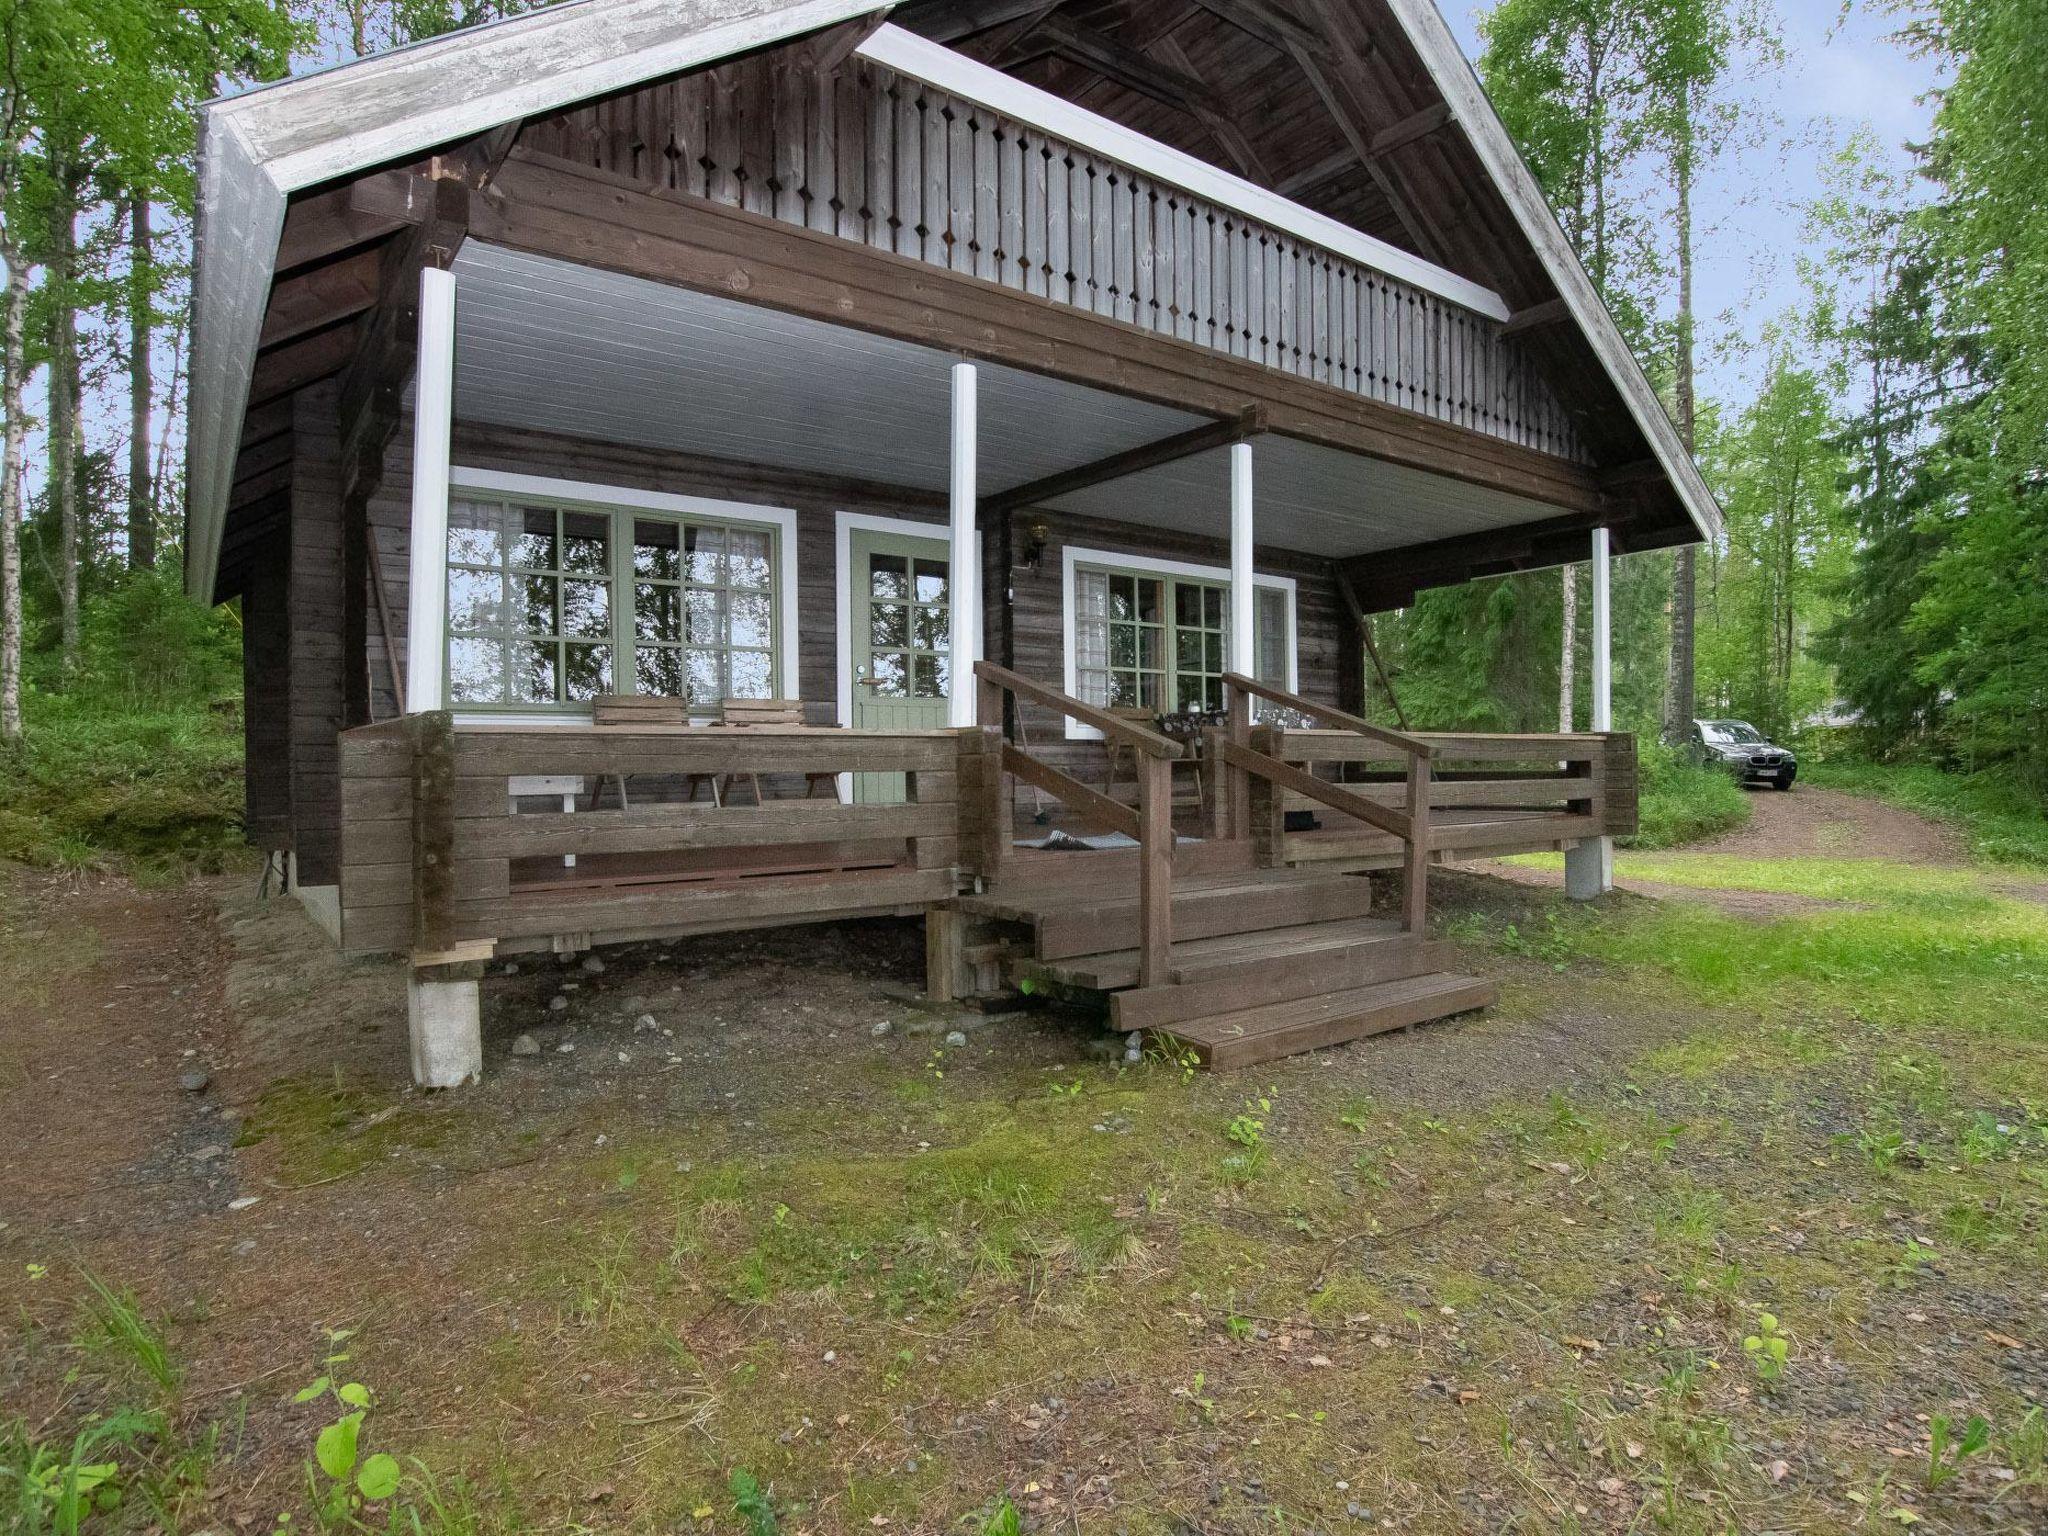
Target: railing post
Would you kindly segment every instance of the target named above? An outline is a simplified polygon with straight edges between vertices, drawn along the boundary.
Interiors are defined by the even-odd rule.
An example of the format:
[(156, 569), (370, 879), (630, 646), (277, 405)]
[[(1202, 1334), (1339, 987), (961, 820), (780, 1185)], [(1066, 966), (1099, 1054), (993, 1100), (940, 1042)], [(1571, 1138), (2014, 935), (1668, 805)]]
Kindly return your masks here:
[(1410, 831), (1404, 858), (1401, 918), (1403, 932), (1419, 935), (1425, 931), (1427, 880), (1431, 835), (1430, 800), (1430, 758), (1415, 753), (1409, 757), (1406, 802)]
[(1165, 986), (1171, 980), (1171, 878), (1175, 839), (1171, 822), (1171, 771), (1169, 761), (1142, 753), (1138, 757), (1140, 840), (1139, 946), (1141, 987)]
[[(1229, 835), (1233, 840), (1244, 841), (1252, 836), (1251, 809), (1251, 781), (1248, 771), (1232, 763), (1226, 770)], [(1241, 748), (1250, 747), (1251, 725), (1250, 697), (1241, 689), (1226, 684), (1227, 718), (1226, 727), (1229, 741)]]

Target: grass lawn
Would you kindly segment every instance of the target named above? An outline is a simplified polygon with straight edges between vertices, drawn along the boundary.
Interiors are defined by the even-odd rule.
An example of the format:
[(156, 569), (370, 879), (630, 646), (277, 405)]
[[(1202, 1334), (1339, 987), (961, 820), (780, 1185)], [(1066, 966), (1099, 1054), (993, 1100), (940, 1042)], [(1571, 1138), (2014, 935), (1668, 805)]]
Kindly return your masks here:
[[(695, 1065), (643, 1080), (626, 1060), (667, 1048), (621, 1024), (515, 1072), (496, 1041), (485, 1087), (426, 1101), (352, 1069), (270, 1082), (244, 1113), (244, 1187), (280, 1213), (240, 1268), (228, 1216), (152, 1266), (116, 1242), (0, 1230), (13, 1264), (0, 1301), (22, 1325), (0, 1356), (0, 1397), (20, 1404), (23, 1438), (67, 1456), (86, 1410), (161, 1415), (89, 1449), (130, 1503), (87, 1527), (365, 1524), (374, 1529), (716, 1531), (1634, 1531), (2041, 1530), (2047, 1521), (2048, 905), (2001, 893), (1988, 874), (1859, 861), (1623, 853), (1622, 871), (1673, 886), (1779, 892), (1809, 903), (1766, 922), (1679, 900), (1570, 907), (1544, 892), (1445, 876), (1446, 928), (1505, 991), (1487, 1016), (1233, 1076), (1192, 1075), (1163, 1057), (1129, 1069), (1090, 1053), (1091, 1027), (1046, 1017), (986, 1021), (957, 1049), (903, 1007), (882, 1039), (793, 955), (745, 961), (788, 1011), (831, 1015), (803, 1044), (733, 1046), (739, 1077)], [(315, 1436), (356, 1410), (331, 1395), (349, 1381), (368, 1391), (349, 1455), (395, 1454), (396, 1495), (322, 1517)], [(744, 1031), (748, 1018), (694, 949), (664, 962), (694, 979), (674, 1036)], [(129, 1325), (71, 1262), (142, 1294)], [(19, 947), (0, 953), (0, 981), (29, 965)], [(318, 1374), (328, 1395), (291, 1401)]]

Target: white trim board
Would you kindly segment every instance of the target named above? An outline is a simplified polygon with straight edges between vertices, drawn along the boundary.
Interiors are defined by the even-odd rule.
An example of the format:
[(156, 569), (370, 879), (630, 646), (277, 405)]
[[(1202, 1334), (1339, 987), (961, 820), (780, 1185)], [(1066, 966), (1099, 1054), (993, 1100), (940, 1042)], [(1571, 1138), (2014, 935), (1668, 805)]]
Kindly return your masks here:
[[(1085, 564), (1146, 574), (1184, 577), (1229, 588), (1231, 574), (1226, 566), (1213, 566), (1122, 553), (1115, 551), (1069, 545), (1062, 548), (1061, 643), (1063, 666), (1063, 692), (1078, 698), (1074, 638), (1076, 564)], [(1254, 572), (1253, 586), (1279, 590), (1286, 594), (1286, 691), (1299, 691), (1298, 582), (1292, 577)], [(1101, 740), (1102, 732), (1069, 718), (1064, 719), (1066, 740)]]
[(1232, 209), (1498, 321), (1508, 320), (1511, 310), (1496, 292), (1341, 222), (1310, 210), (1269, 190), (896, 25), (885, 23), (855, 51), (873, 62), (1002, 113), (1022, 123), (1104, 155), (1142, 173)]
[(748, 522), (776, 527), (778, 548), (780, 697), (800, 699), (798, 652), (800, 594), (797, 579), (797, 513), (789, 508), (451, 464), (449, 476), (451, 493), (462, 490), (584, 501), (627, 510), (636, 509), (687, 516), (705, 516), (728, 522)]

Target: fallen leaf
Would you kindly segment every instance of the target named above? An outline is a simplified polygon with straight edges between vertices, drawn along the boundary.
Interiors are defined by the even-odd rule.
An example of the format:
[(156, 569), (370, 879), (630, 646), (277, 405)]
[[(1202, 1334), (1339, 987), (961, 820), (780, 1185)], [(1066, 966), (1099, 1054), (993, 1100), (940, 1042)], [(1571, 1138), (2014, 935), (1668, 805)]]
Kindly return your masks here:
[(1986, 1330), (1986, 1337), (1990, 1342), (2006, 1348), (2019, 1349), (2026, 1347), (2022, 1341), (2009, 1335), (1993, 1330)]
[(1627, 1457), (1632, 1460), (1640, 1459), (1644, 1453), (1644, 1447), (1640, 1442), (1626, 1441), (1624, 1447)]
[(1789, 1463), (1782, 1459), (1775, 1459), (1767, 1464), (1766, 1475), (1773, 1484), (1781, 1484), (1789, 1474), (1790, 1470)]
[(1308, 1365), (1314, 1368), (1326, 1368), (1332, 1366), (1333, 1362), (1327, 1355), (1317, 1354), (1308, 1358)]
[(1612, 1497), (1619, 1497), (1626, 1491), (1627, 1485), (1624, 1479), (1616, 1476), (1610, 1476), (1599, 1480), (1598, 1485), (1600, 1491)]
[(712, 1505), (704, 1504), (695, 1507), (692, 1511), (692, 1518), (701, 1521), (711, 1519), (715, 1512)]
[(1576, 1336), (1565, 1336), (1562, 1341), (1569, 1348), (1584, 1353), (1600, 1353), (1602, 1349), (1601, 1343), (1593, 1339)]
[(1460, 1389), (1456, 1395), (1456, 1400), (1461, 1406), (1479, 1400), (1481, 1394), (1475, 1389)]
[(891, 1523), (889, 1517), (878, 1513), (871, 1516), (869, 1521), (870, 1525), (877, 1528), (886, 1527)]

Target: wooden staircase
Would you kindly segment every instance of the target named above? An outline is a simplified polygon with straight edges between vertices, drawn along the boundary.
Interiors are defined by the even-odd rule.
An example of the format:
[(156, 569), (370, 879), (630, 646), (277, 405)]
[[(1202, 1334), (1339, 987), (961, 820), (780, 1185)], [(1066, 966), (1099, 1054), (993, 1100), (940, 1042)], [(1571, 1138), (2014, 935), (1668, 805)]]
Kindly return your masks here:
[(1487, 1006), (1498, 995), (1490, 982), (1445, 971), (1447, 947), (1370, 914), (1371, 890), (1365, 877), (1288, 869), (1234, 869), (1177, 878), (1172, 887), (1171, 943), (1165, 982), (1141, 987), (1140, 904), (1126, 881), (1086, 879), (1091, 854), (1060, 855), (1073, 862), (1075, 879), (957, 898), (961, 913), (1029, 927), (1031, 953), (1009, 961), (1010, 977), (1107, 992), (1116, 1028), (1154, 1032), (1191, 1049), (1212, 1069), (1241, 1067)]

